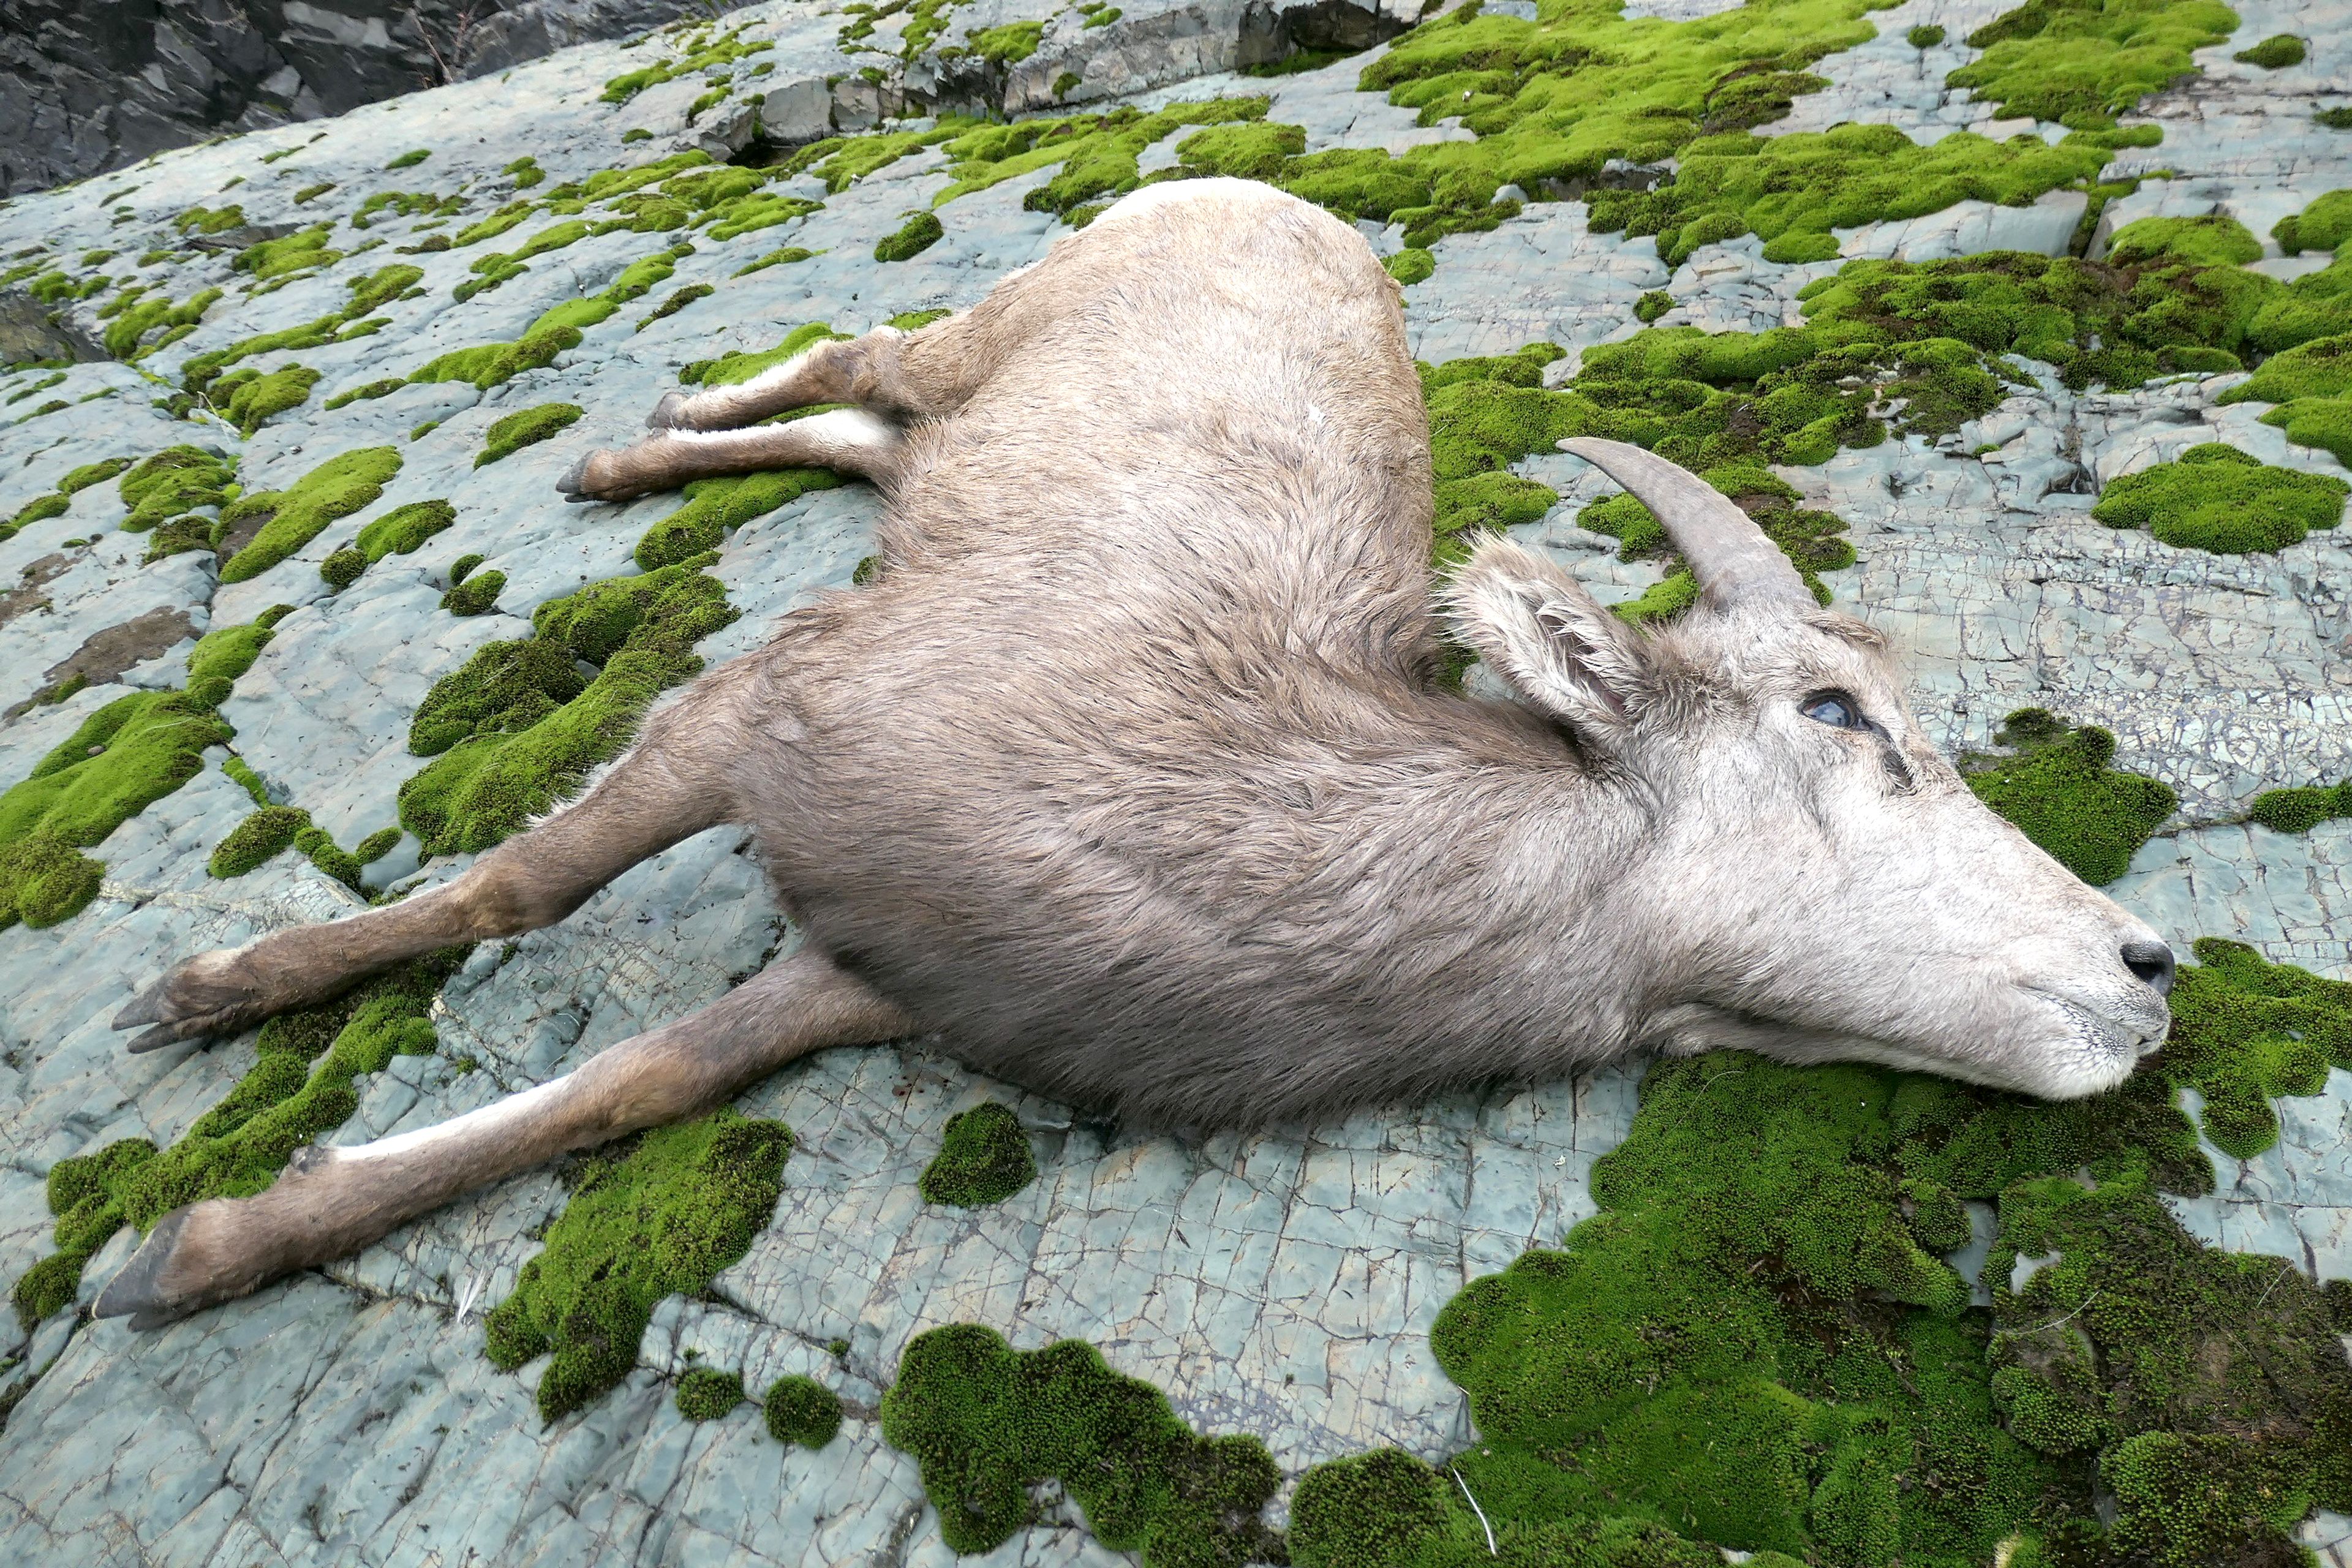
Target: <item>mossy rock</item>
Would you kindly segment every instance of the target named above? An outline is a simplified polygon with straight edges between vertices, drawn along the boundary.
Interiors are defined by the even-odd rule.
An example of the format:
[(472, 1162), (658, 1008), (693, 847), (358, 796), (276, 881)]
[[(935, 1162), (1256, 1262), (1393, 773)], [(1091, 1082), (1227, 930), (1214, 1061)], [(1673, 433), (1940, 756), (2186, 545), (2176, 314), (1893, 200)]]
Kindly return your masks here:
[(16, 1284), (15, 1301), (27, 1326), (72, 1296), (87, 1261), (126, 1222), (145, 1231), (173, 1208), (205, 1198), (248, 1196), (268, 1188), (295, 1149), (317, 1140), (349, 1120), (358, 1108), (354, 1079), (383, 1070), (394, 1055), (429, 1053), (436, 1039), (427, 1015), (441, 984), (465, 958), (462, 947), (407, 962), (321, 1007), (281, 1015), (261, 1026), (254, 1066), (170, 1148), (160, 1152), (144, 1140), (120, 1141), (90, 1155), (60, 1160), (48, 1173), (48, 1198), (58, 1250)]
[(1149, 1568), (1177, 1564), (1233, 1565), (1261, 1560), (1277, 1540), (1259, 1517), (1282, 1479), (1263, 1444), (1254, 1437), (1202, 1437), (1177, 1419), (1157, 1388), (1111, 1371), (1091, 1346), (1067, 1340), (1028, 1353), (1013, 1350), (993, 1330), (961, 1323), (931, 1331), (910, 1341), (880, 1412), (885, 1440), (918, 1458), (926, 1492), (939, 1511), (941, 1540), (958, 1553), (988, 1551), (1007, 1541), (1030, 1516), (1029, 1487), (1057, 1478), (1098, 1542), (1111, 1550), (1139, 1552)]
[(877, 243), (872, 252), (877, 262), (894, 262), (908, 260), (944, 238), (944, 230), (940, 219), (932, 213), (926, 211), (911, 215), (900, 228)]
[(550, 403), (523, 409), (495, 421), (487, 431), (483, 451), (476, 457), (473, 466), (478, 468), (499, 461), (527, 446), (546, 440), (566, 429), (583, 416), (581, 406), (566, 403)]
[(681, 1417), (698, 1423), (720, 1419), (742, 1404), (746, 1398), (740, 1374), (698, 1366), (685, 1373), (678, 1381), (673, 1402)]
[(220, 574), (225, 584), (248, 580), (294, 554), (336, 520), (364, 509), (381, 497), (383, 486), (399, 471), (403, 462), (395, 447), (377, 447), (347, 451), (325, 461), (282, 491), (255, 492), (241, 496), (223, 512), (220, 521), (226, 538), (236, 535), (247, 523), (259, 522), (247, 542), (224, 562)]
[(2146, 528), (2166, 544), (2224, 553), (2278, 551), (2303, 541), (2310, 531), (2332, 529), (2340, 521), (2352, 486), (2338, 479), (2268, 466), (2250, 455), (2218, 442), (2189, 447), (2177, 460), (2119, 478), (2107, 485), (2092, 510), (2094, 518), (2114, 528)]
[(792, 1375), (779, 1379), (768, 1391), (762, 1402), (765, 1428), (777, 1441), (795, 1444), (813, 1450), (824, 1447), (837, 1433), (843, 1416), (839, 1397), (812, 1378)]
[(2008, 758), (1964, 757), (1962, 770), (1971, 791), (2062, 865), (2092, 886), (2105, 886), (2124, 875), (2133, 856), (2176, 808), (2179, 797), (2162, 782), (2111, 768), (2116, 742), (2110, 732), (2096, 727), (2072, 728), (2044, 710), (2032, 709), (2011, 713), (1995, 733), (1996, 743), (2013, 749)]
[(723, 1110), (694, 1121), (656, 1129), (600, 1153), (583, 1168), (565, 1209), (547, 1232), (544, 1249), (525, 1265), (514, 1293), (488, 1314), (485, 1353), (508, 1371), (552, 1351), (536, 1401), (549, 1423), (600, 1397), (630, 1372), (654, 1306), (667, 1295), (701, 1291), (719, 1270), (740, 1258), (775, 1208), (792, 1136), (781, 1123), (750, 1121)]
[(2255, 822), (2278, 833), (2305, 834), (2323, 822), (2340, 817), (2352, 816), (2352, 780), (2332, 786), (2308, 786), (2263, 792), (2250, 804), (2249, 817)]
[(994, 1102), (984, 1102), (950, 1117), (943, 1132), (941, 1149), (921, 1173), (919, 1187), (926, 1202), (961, 1207), (974, 1207), (1001, 1202), (1027, 1186), (1038, 1174), (1027, 1136), (1011, 1109)]

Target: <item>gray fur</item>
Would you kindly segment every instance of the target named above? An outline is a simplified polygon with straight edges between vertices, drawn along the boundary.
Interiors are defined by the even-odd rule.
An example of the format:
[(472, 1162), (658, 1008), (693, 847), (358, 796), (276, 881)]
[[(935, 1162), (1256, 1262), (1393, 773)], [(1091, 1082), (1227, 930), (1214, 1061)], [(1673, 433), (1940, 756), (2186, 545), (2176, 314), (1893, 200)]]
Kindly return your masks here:
[[(2166, 1031), (2165, 1001), (2120, 955), (2156, 934), (2070, 875), (1978, 802), (1918, 731), (1879, 636), (1790, 592), (1726, 506), (1678, 520), (1707, 594), (1678, 626), (1637, 634), (1544, 559), (1490, 539), (1433, 602), (1428, 434), (1394, 288), (1353, 229), (1266, 186), (1217, 180), (1157, 185), (1118, 205), (968, 311), (921, 330), (822, 345), (751, 384), (664, 401), (652, 437), (584, 460), (563, 488), (614, 500), (710, 474), (819, 460), (869, 476), (887, 498), (878, 581), (787, 616), (765, 649), (705, 676), (586, 795), (434, 893), (189, 962), (124, 1013), (146, 1044), (241, 1027), (424, 949), (550, 924), (635, 860), (719, 821), (747, 823), (807, 947), (769, 991), (667, 1026), (643, 1070), (582, 1073), (442, 1130), (349, 1151), (302, 1178), (309, 1210), (349, 1215), (294, 1244), (262, 1199), (208, 1203), (104, 1310), (180, 1312), (252, 1286), (227, 1256), (319, 1261), (513, 1165), (483, 1151), (569, 1148), (676, 1114), (803, 1050), (921, 1028), (976, 1068), (1145, 1124), (1202, 1129), (1318, 1119), (1473, 1082), (1551, 1079), (1641, 1046), (1682, 1052), (1737, 1043), (1790, 1060), (1869, 1059), (2062, 1098), (2112, 1087)], [(1434, 685), (1441, 613), (1522, 699), (1481, 702)], [(1799, 710), (1827, 688), (1858, 698), (1874, 731), (1832, 730)], [(741, 427), (816, 402), (856, 402), (865, 412)], [(1632, 468), (1661, 497), (1680, 493), (1646, 457)]]

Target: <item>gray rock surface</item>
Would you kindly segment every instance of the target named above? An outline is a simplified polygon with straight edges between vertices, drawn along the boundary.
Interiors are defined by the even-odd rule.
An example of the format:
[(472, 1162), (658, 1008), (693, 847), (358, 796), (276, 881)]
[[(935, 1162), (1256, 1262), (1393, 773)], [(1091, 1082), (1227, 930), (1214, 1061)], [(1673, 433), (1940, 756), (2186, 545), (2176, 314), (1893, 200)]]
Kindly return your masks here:
[[(983, 1079), (919, 1046), (833, 1051), (782, 1072), (740, 1102), (797, 1134), (775, 1220), (704, 1300), (665, 1302), (622, 1389), (543, 1431), (531, 1403), (540, 1366), (502, 1374), (481, 1356), (481, 1313), (507, 1295), (564, 1194), (545, 1172), (457, 1203), (353, 1258), (148, 1337), (64, 1311), (26, 1331), (0, 1320), (0, 1401), (22, 1391), (0, 1442), (0, 1561), (68, 1564), (945, 1563), (912, 1461), (881, 1443), (874, 1409), (910, 1336), (944, 1321), (985, 1321), (1024, 1347), (1083, 1337), (1205, 1429), (1258, 1433), (1286, 1470), (1381, 1443), (1435, 1456), (1470, 1435), (1462, 1398), (1429, 1356), (1427, 1326), (1451, 1294), (1591, 1214), (1590, 1167), (1624, 1135), (1640, 1066), (1254, 1139), (1144, 1139)], [(631, 571), (632, 545), (676, 500), (566, 508), (551, 482), (583, 451), (629, 437), (687, 361), (771, 345), (804, 321), (856, 332), (904, 311), (969, 305), (1062, 230), (1022, 204), (1043, 170), (942, 207), (945, 238), (906, 263), (875, 264), (871, 247), (948, 183), (935, 151), (907, 157), (832, 195), (809, 178), (776, 187), (824, 201), (821, 212), (732, 240), (614, 230), (537, 256), (499, 289), (456, 301), (475, 259), (553, 228), (556, 214), (461, 250), (402, 252), (480, 219), (518, 193), (508, 165), (530, 153), (553, 184), (735, 134), (752, 103), (782, 142), (910, 106), (959, 68), (939, 51), (1009, 19), (1052, 19), (1040, 49), (990, 90), (1083, 66), (1084, 99), (1261, 93), (1318, 148), (1409, 145), (1467, 135), (1353, 89), (1361, 58), (1287, 77), (1244, 78), (1243, 12), (1141, 3), (1108, 27), (980, 0), (909, 58), (888, 25), (845, 47), (843, 13), (783, 0), (725, 18), (776, 48), (604, 102), (604, 83), (676, 51), (677, 38), (582, 45), (488, 79), (199, 148), (0, 209), (0, 251), (123, 252), (82, 269), (151, 279), (175, 300), (226, 289), (190, 335), (133, 365), (92, 359), (0, 415), (1, 518), (81, 464), (191, 441), (237, 456), (247, 489), (283, 487), (340, 451), (390, 443), (404, 463), (381, 497), (251, 581), (223, 586), (201, 551), (147, 564), (111, 483), (0, 543), (0, 584), (30, 585), (0, 628), (0, 709), (31, 697), (95, 637), (161, 611), (197, 633), (296, 605), (225, 710), (244, 763), (347, 847), (394, 821), (409, 716), (430, 684), (580, 584)], [(2210, 438), (2315, 473), (2341, 468), (2217, 398), (2235, 377), (2078, 395), (2045, 379), (1944, 443), (1895, 442), (1786, 476), (1848, 521), (1861, 561), (1832, 585), (1905, 647), (1923, 716), (1948, 747), (1979, 746), (2011, 709), (2038, 703), (2116, 730), (2121, 763), (2173, 784), (2184, 809), (2116, 890), (2172, 938), (2227, 934), (2326, 973), (2352, 975), (2352, 822), (2290, 837), (2232, 821), (2257, 790), (2352, 772), (2352, 538), (2339, 529), (2273, 555), (2216, 557), (2104, 529), (2086, 515), (2097, 485)], [(210, 850), (253, 806), (214, 749), (201, 775), (115, 830), (100, 900), (59, 927), (0, 933), (0, 1279), (51, 1250), (42, 1181), (55, 1161), (123, 1137), (176, 1138), (253, 1062), (253, 1038), (128, 1058), (106, 1021), (177, 957), (359, 908), (358, 897), (291, 853), (229, 882), (205, 874)], [(368, 1079), (340, 1144), (428, 1125), (575, 1067), (605, 1046), (703, 1005), (794, 941), (733, 830), (719, 829), (632, 869), (562, 925), (477, 951), (435, 1006), (438, 1048)], [(1797, 320), (1795, 291), (1837, 264), (1779, 267), (1737, 240), (1666, 268), (1650, 240), (1591, 233), (1582, 203), (1557, 202), (1437, 245), (1435, 274), (1406, 291), (1415, 352), (1433, 361), (1549, 339), (1577, 351), (1633, 331), (1635, 300), (1665, 289), (1675, 323), (1751, 330)], [(2352, 178), (2352, 140), (2311, 126), (2311, 86), (2209, 63), (2207, 76), (2151, 103), (2175, 178), (2145, 185), (2131, 212), (2232, 210), (2255, 228)], [(2281, 1106), (2282, 1143), (2180, 1212), (2200, 1235), (2327, 1276), (2352, 1276), (2352, 1073)], [(775, 615), (847, 581), (870, 545), (877, 501), (855, 486), (811, 494), (738, 530), (715, 569), (743, 617), (699, 645), (714, 663), (756, 647)], [(190, 357), (341, 308), (347, 283), (395, 260), (425, 274), (376, 333), (245, 362), (320, 370), (311, 399), (250, 435), (163, 406)], [(1877, 16), (1881, 38), (1815, 68), (1832, 79), (1780, 128), (1879, 118), (1927, 135), (1987, 118), (1940, 81), (1968, 51), (1902, 42), (1919, 21), (1964, 32), (2000, 7), (1916, 1)], [(680, 237), (697, 246), (661, 287), (501, 387), (421, 384), (329, 412), (326, 400), (467, 346), (500, 341)], [(969, 1212), (925, 1205), (914, 1186), (949, 1115), (985, 1097), (1019, 1112), (1044, 1173), (1007, 1203)], [(815, 1454), (768, 1442), (751, 1408), (696, 1426), (667, 1398), (689, 1352), (760, 1386), (789, 1372), (817, 1376), (847, 1402), (843, 1436)], [(344, 259), (269, 293), (207, 252), (131, 268), (190, 205), (227, 201), (278, 233), (326, 219)], [(1965, 206), (1842, 236), (1847, 255), (1936, 256), (1995, 243), (2060, 249), (2076, 214)], [(1563, 500), (1524, 532), (1612, 600), (1654, 579), (1574, 518), (1611, 489), (1572, 458), (1523, 464)], [(66, 698), (0, 721), (0, 784), (12, 783), (108, 700), (184, 679), (185, 637)], [(317, 565), (375, 516), (429, 497), (457, 507), (451, 529), (331, 595)], [(494, 419), (553, 400), (587, 411), (568, 431), (487, 468), (471, 466)], [(1114, 1561), (1053, 1510), (988, 1563)], [(459, 618), (437, 607), (451, 561), (476, 552), (508, 579), (492, 613)], [(368, 873), (380, 885), (436, 886), (465, 868), (406, 842)], [(347, 220), (370, 192), (457, 195), (456, 215)], [(60, 308), (58, 331), (102, 341), (97, 295)], [(2352, 1522), (2323, 1517), (2305, 1538), (2345, 1568)], [(2326, 0), (2301, 32), (2352, 39), (2352, 6)], [(715, 292), (639, 327), (664, 296), (698, 283)], [(83, 1299), (128, 1255), (126, 1233), (87, 1271)], [(816, 254), (737, 277), (747, 262), (790, 245)], [(2238, 46), (2285, 26), (2251, 4)], [(1679, 18), (1723, 8), (1678, 1), (1639, 9)], [(54, 373), (0, 376), (1, 399)], [(2345, 79), (2326, 44), (2313, 80)]]

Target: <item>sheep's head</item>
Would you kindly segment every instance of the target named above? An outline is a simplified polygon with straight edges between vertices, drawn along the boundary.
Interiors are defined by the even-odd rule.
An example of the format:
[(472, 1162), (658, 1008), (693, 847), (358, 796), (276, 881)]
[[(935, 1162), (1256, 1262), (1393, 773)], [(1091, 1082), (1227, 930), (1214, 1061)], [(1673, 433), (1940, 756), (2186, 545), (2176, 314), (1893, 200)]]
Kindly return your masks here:
[(1646, 1043), (1678, 1051), (1737, 1045), (1796, 1062), (1857, 1058), (2061, 1099), (2115, 1086), (2165, 1037), (2174, 955), (2151, 928), (2076, 878), (1979, 802), (1918, 731), (1885, 639), (1860, 620), (1820, 608), (1790, 563), (1746, 514), (1690, 474), (1635, 447), (1583, 438), (1562, 445), (1604, 469), (1648, 505), (1693, 569), (1702, 595), (1686, 616), (1653, 635), (1636, 632), (1549, 562), (1504, 540), (1488, 541), (1454, 578), (1452, 611), (1457, 632), (1529, 702), (1552, 717), (1601, 777), (1647, 817), (1635, 914), (1650, 992), (1639, 1001)]

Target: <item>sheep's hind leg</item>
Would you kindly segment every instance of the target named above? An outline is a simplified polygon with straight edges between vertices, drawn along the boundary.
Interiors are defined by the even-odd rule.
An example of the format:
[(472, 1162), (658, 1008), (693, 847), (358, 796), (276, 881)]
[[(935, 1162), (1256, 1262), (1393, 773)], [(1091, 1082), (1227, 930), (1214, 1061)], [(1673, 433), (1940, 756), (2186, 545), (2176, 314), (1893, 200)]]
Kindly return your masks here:
[(707, 432), (736, 429), (796, 408), (833, 403), (892, 406), (898, 348), (908, 334), (885, 326), (852, 341), (824, 341), (746, 382), (690, 394), (674, 391), (664, 395), (646, 421), (649, 429)]
[(99, 1317), (130, 1315), (132, 1329), (152, 1329), (246, 1294), (288, 1273), (344, 1257), (457, 1196), (571, 1151), (708, 1111), (801, 1055), (833, 1046), (882, 1041), (913, 1032), (914, 1023), (900, 1009), (817, 952), (804, 951), (780, 961), (715, 1004), (684, 1019), (612, 1047), (572, 1073), (436, 1126), (349, 1148), (298, 1148), (274, 1185), (251, 1198), (205, 1200), (166, 1214), (94, 1303)]
[(663, 432), (619, 450), (603, 449), (587, 454), (557, 481), (557, 489), (572, 500), (619, 500), (677, 487), (694, 479), (796, 467), (824, 467), (887, 484), (896, 474), (906, 439), (897, 427), (859, 409), (830, 410), (781, 425), (707, 433)]
[(555, 923), (631, 865), (732, 817), (727, 763), (745, 719), (737, 695), (742, 672), (724, 669), (697, 682), (677, 703), (648, 721), (639, 743), (584, 795), (487, 854), (466, 873), (438, 889), (334, 922), (280, 930), (238, 949), (214, 951), (186, 960), (121, 1009), (112, 1022), (117, 1030), (149, 1026), (127, 1047), (136, 1053), (201, 1037), (232, 1035), (275, 1014), (322, 1001), (403, 959), (456, 943), (508, 936)]

